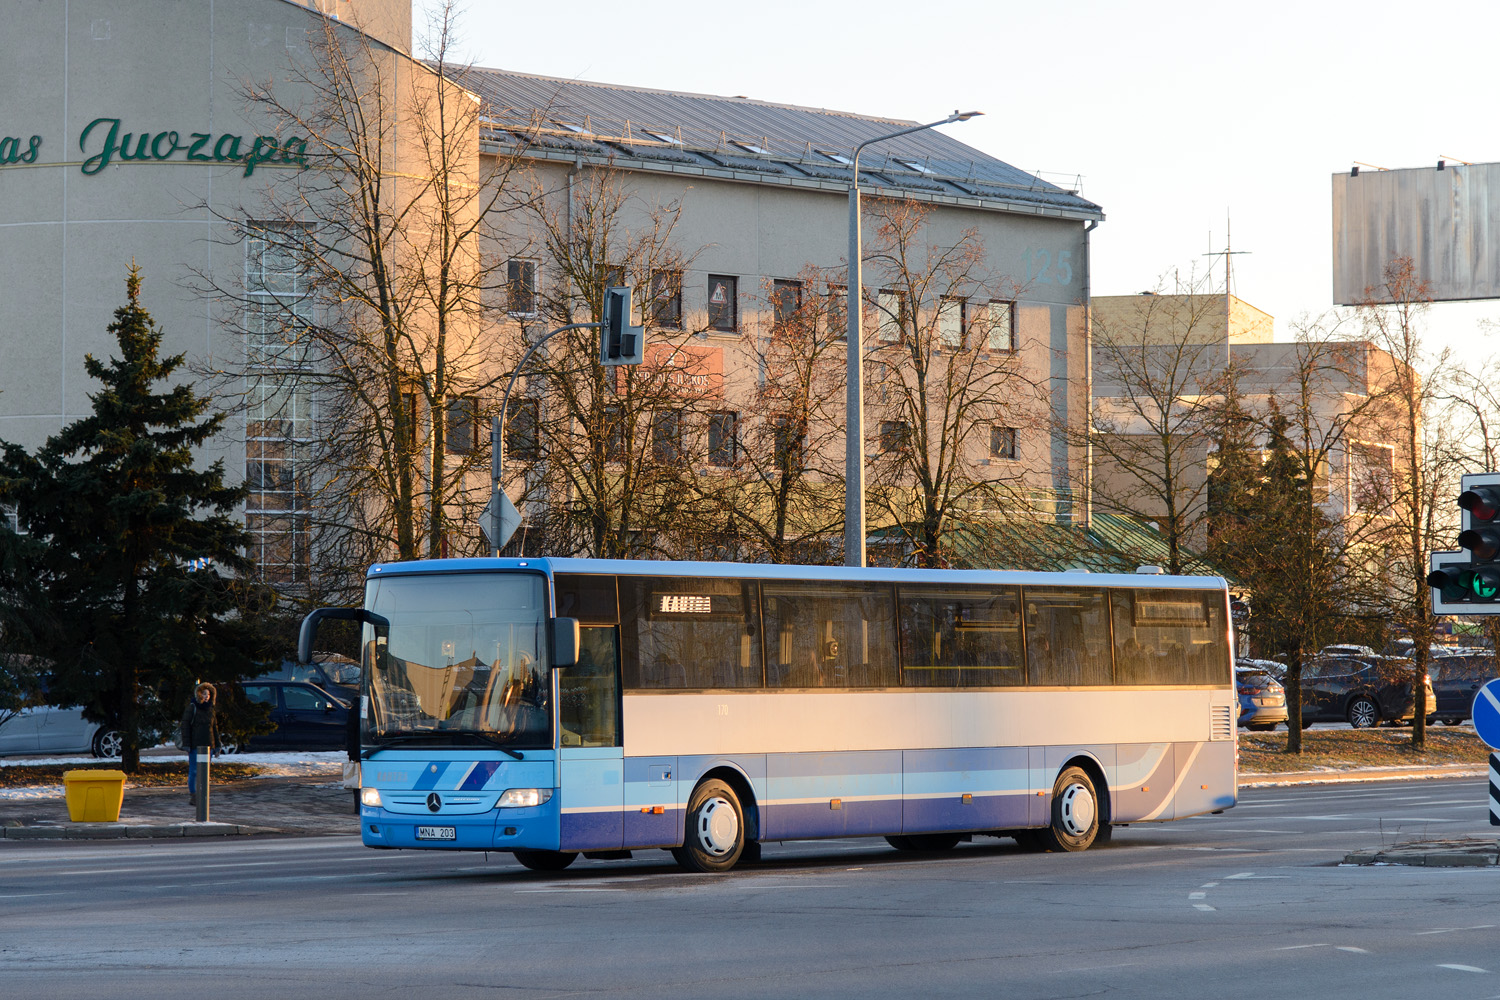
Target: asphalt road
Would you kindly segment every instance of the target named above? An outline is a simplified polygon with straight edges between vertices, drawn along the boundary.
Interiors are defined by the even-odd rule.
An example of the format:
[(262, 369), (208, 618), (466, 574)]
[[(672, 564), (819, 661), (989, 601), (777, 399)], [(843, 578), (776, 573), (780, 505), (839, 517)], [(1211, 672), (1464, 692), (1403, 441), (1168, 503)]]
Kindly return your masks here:
[(504, 855), (376, 852), (344, 837), (154, 842), (17, 842), (0, 844), (0, 995), (11, 997), (201, 998), (338, 997), (944, 997), (1399, 997), (1492, 998), (1500, 995), (1500, 869), (1339, 866), (1346, 851), (1415, 838), (1489, 837), (1485, 782), (1468, 780), (1252, 789), (1225, 815), (1117, 830), (1112, 845), (1073, 856), (1024, 853), (1010, 841), (983, 840), (940, 856), (899, 855), (881, 841), (847, 840), (768, 845), (764, 863), (719, 876), (681, 874), (662, 851), (614, 862), (581, 861), (561, 875), (531, 874)]

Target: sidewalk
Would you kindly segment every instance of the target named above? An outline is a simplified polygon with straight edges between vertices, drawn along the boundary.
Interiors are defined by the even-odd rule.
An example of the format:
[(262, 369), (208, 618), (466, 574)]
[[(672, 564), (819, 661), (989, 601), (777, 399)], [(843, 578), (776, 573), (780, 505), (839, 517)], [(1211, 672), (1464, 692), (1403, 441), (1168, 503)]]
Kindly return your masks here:
[(350, 790), (342, 788), (336, 777), (281, 777), (215, 783), (210, 792), (210, 823), (195, 823), (196, 808), (189, 803), (185, 787), (126, 788), (119, 823), (71, 823), (63, 796), (0, 801), (0, 839), (104, 839), (221, 836), (255, 834), (358, 835), (359, 827)]

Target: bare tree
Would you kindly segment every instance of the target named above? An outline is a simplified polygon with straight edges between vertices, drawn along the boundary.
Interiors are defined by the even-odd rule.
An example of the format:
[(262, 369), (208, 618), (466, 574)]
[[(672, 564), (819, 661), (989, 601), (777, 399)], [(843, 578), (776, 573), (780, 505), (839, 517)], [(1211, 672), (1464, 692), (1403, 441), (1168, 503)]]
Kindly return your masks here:
[(543, 534), (550, 551), (586, 553), (598, 557), (663, 557), (702, 522), (705, 506), (692, 480), (695, 445), (690, 432), (722, 386), (722, 374), (711, 372), (710, 354), (692, 344), (681, 306), (681, 277), (693, 258), (676, 248), (672, 235), (681, 212), (678, 203), (648, 204), (622, 183), (619, 173), (607, 168), (585, 168), (550, 188), (542, 175), (533, 173), (518, 205), (536, 240), (517, 252), (537, 254), (543, 275), (537, 321), (528, 326), (527, 336), (539, 339), (551, 329), (601, 321), (604, 290), (613, 284), (634, 286), (649, 340), (643, 365), (607, 367), (600, 363), (598, 332), (586, 329), (563, 332), (539, 353), (526, 372), (525, 404), (510, 416), (532, 423), (536, 431), (523, 444), (532, 461), (522, 495), (546, 510)]
[[(1387, 388), (1377, 381), (1383, 373), (1371, 370), (1369, 345), (1342, 340), (1336, 317), (1302, 323), (1294, 343), (1257, 345), (1253, 350), (1266, 354), (1241, 368), (1241, 376), (1225, 395), (1224, 410), (1244, 414), (1255, 431), (1248, 471), (1230, 432), (1218, 436), (1218, 464), (1210, 476), (1211, 486), (1238, 478), (1237, 499), (1212, 511), (1210, 557), (1233, 573), (1253, 594), (1248, 630), (1254, 647), (1283, 659), (1290, 719), (1289, 753), (1301, 753), (1301, 672), (1306, 660), (1341, 631), (1374, 618), (1384, 592), (1378, 575), (1378, 543), (1390, 497), (1389, 476), (1379, 478), (1378, 463), (1355, 462)], [(1332, 470), (1341, 461), (1344, 477), (1336, 490)]]
[(1416, 271), (1411, 257), (1401, 257), (1386, 264), (1381, 285), (1366, 290), (1366, 302), (1358, 307), (1366, 338), (1390, 356), (1392, 369), (1388, 374), (1387, 403), (1375, 415), (1387, 439), (1396, 443), (1385, 542), (1393, 575), (1389, 609), (1393, 620), (1413, 641), (1415, 709), (1412, 743), (1417, 750), (1425, 747), (1425, 719), (1429, 709), (1421, 679), (1427, 672), (1434, 630), (1428, 576), (1428, 558), (1449, 511), (1440, 508), (1440, 498), (1448, 496), (1457, 470), (1449, 427), (1440, 418), (1441, 403), (1452, 385), (1453, 365), (1447, 350), (1431, 350), (1424, 337), (1420, 321), (1431, 301), (1430, 286)]
[(500, 373), (504, 330), (486, 321), (487, 293), (505, 280), (480, 251), (504, 207), (518, 154), (496, 158), (482, 171), (479, 155), (480, 105), (456, 82), (463, 70), (450, 64), (457, 9), (451, 0), (432, 9), (420, 64), (329, 18), (306, 58), (293, 60), (275, 80), (249, 81), (242, 86), (251, 116), (270, 122), (285, 159), (294, 155), (307, 167), (270, 183), (257, 204), (219, 217), (247, 257), (245, 284), (234, 287), (202, 275), (206, 291), (228, 306), (223, 324), (244, 336), (245, 356), (215, 359), (227, 385), (242, 391), (247, 418), (248, 525), (258, 540), (263, 571), (271, 582), (308, 584), (313, 558), (325, 575), (352, 585), (372, 558), (437, 556), (462, 535), (486, 493), (477, 433), (485, 401)]
[(1194, 276), (1183, 294), (1148, 293), (1138, 297), (1131, 308), (1105, 318), (1096, 311), (1093, 326), (1094, 399), (1088, 428), (1060, 428), (1076, 445), (1092, 445), (1094, 471), (1092, 501), (1095, 509), (1156, 523), (1168, 549), (1168, 573), (1183, 573), (1190, 546), (1205, 544), (1209, 510), (1207, 469), (1211, 427), (1222, 401), (1234, 392), (1236, 373), (1230, 362), (1227, 342), (1216, 322), (1224, 300)]
[(975, 228), (964, 229), (951, 245), (938, 241), (931, 225), (931, 208), (912, 201), (874, 200), (868, 210), (876, 229), (866, 257), (881, 286), (867, 299), (877, 318), (866, 356), (867, 401), (876, 431), (868, 499), (919, 566), (944, 566), (956, 559), (988, 561), (982, 552), (959, 557), (954, 542), (966, 533), (971, 547), (991, 523), (1030, 507), (1022, 464), (990, 461), (992, 457), (1018, 458), (1018, 435), (1046, 426), (1045, 387), (1026, 372), (1014, 347), (1014, 302), (1020, 289), (1012, 280), (987, 272), (984, 246)]
[(846, 369), (844, 288), (828, 279), (843, 280), (843, 274), (808, 265), (793, 279), (767, 279), (763, 290), (765, 323), (745, 330), (740, 345), (755, 368), (755, 383), (739, 412), (708, 413), (709, 465), (724, 471), (700, 479), (698, 483), (712, 501), (728, 547), (724, 554), (743, 559), (776, 563), (837, 561), (833, 543), (842, 530), (844, 395)]

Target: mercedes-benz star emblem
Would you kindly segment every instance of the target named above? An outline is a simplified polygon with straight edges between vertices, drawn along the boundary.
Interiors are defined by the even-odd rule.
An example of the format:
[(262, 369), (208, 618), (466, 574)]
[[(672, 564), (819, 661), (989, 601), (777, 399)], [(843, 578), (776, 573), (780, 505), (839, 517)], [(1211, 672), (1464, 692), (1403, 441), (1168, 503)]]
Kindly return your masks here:
[(440, 796), (435, 791), (428, 795), (426, 802), (428, 809), (434, 813), (440, 810), (442, 803)]

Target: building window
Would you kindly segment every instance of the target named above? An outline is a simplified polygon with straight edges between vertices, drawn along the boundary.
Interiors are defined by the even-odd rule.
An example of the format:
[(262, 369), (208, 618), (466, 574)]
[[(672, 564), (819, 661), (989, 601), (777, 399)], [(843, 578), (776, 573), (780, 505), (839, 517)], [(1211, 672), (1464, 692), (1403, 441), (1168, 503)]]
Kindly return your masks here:
[(539, 436), (539, 416), (538, 401), (534, 399), (519, 399), (509, 402), (506, 422), (505, 447), (507, 456), (523, 461), (535, 461), (539, 456), (540, 449)]
[(1014, 303), (1006, 301), (990, 301), (986, 307), (984, 321), (988, 329), (987, 343), (989, 351), (1012, 352), (1016, 350), (1016, 340), (1014, 322)]
[(611, 462), (624, 462), (626, 449), (625, 420), (623, 411), (617, 406), (606, 406), (604, 414), (603, 439), (605, 443), (605, 460)]
[(894, 453), (906, 451), (909, 447), (911, 437), (910, 426), (906, 421), (898, 420), (889, 420), (880, 422), (879, 436), (881, 451), (888, 453)]
[(878, 321), (877, 338), (881, 343), (894, 343), (899, 341), (907, 324), (906, 295), (902, 292), (889, 289), (881, 289), (877, 294)]
[(399, 447), (406, 453), (415, 453), (418, 437), (417, 431), (418, 413), (418, 394), (414, 392), (402, 392), (401, 396), (403, 424), (394, 431)]
[(312, 311), (312, 299), (303, 254), (310, 227), (299, 223), (249, 221), (246, 227), (246, 306), (247, 360), (249, 367), (245, 453), (246, 527), (252, 538), (250, 552), (262, 581), (279, 584), (306, 583), (310, 572), (310, 485), (311, 453), (315, 437), (311, 393), (301, 373), (310, 368), (309, 341), (303, 334)]
[(471, 395), (455, 395), (448, 398), (447, 405), (447, 422), (445, 438), (445, 447), (449, 453), (465, 455), (475, 450), (478, 444), (478, 398)]
[(1016, 450), (1017, 433), (1015, 428), (992, 425), (990, 429), (990, 457), (994, 459), (1005, 459), (1012, 460), (1017, 457)]
[(773, 283), (772, 298), (773, 328), (778, 329), (795, 322), (802, 306), (802, 281), (776, 279)]
[(848, 327), (847, 312), (848, 286), (829, 284), (827, 290), (827, 299), (826, 312), (828, 333), (837, 340), (846, 340)]
[(680, 329), (682, 317), (681, 290), (682, 275), (680, 271), (658, 271), (651, 275), (651, 303), (650, 312), (653, 326), (663, 329)]
[(720, 467), (732, 467), (737, 461), (737, 428), (738, 414), (727, 411), (717, 411), (709, 414), (708, 433), (708, 458), (709, 464)]
[(514, 258), (507, 261), (507, 311), (513, 316), (535, 316), (538, 311), (537, 278), (537, 261), (532, 259)]
[(676, 464), (682, 460), (682, 414), (680, 410), (658, 410), (653, 412), (651, 425), (653, 458), (658, 462), (666, 464)]
[(737, 332), (737, 277), (710, 275), (708, 279), (708, 313), (709, 327), (715, 331), (726, 332)]
[(1395, 465), (1394, 446), (1361, 442), (1351, 442), (1348, 447), (1351, 502), (1356, 511), (1368, 513), (1377, 513), (1385, 509), (1392, 500)]
[(937, 319), (940, 347), (951, 350), (959, 350), (965, 346), (965, 340), (967, 317), (967, 300), (957, 297), (943, 297), (940, 301)]

